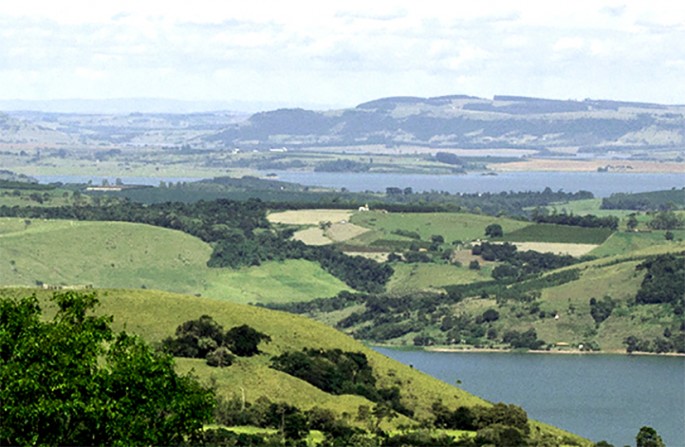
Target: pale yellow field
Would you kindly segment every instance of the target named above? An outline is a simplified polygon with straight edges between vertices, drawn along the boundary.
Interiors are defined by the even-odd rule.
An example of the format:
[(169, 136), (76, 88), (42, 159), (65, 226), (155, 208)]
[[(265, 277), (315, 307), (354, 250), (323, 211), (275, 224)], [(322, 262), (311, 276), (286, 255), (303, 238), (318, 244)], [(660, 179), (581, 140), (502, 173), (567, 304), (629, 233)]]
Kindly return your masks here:
[(332, 223), (329, 228), (322, 230), (319, 226), (308, 228), (298, 231), (294, 234), (294, 238), (303, 242), (309, 245), (324, 245), (336, 242), (346, 241), (369, 231), (369, 229), (356, 225), (350, 223), (346, 221), (344, 223), (340, 222)]
[(531, 250), (543, 253), (548, 252), (559, 254), (566, 254), (577, 257), (587, 254), (592, 250), (598, 247), (598, 245), (592, 244), (582, 244), (560, 243), (527, 242), (517, 242), (514, 243), (519, 251), (524, 251)]
[(345, 251), (345, 254), (349, 256), (360, 256), (366, 258), (371, 259), (378, 262), (382, 262), (387, 261), (388, 255), (391, 253), (385, 252), (361, 252)]
[(353, 210), (323, 209), (318, 209), (314, 210), (293, 210), (271, 213), (267, 216), (268, 220), (273, 223), (277, 223), (299, 225), (317, 225), (321, 222), (325, 222), (329, 221), (332, 223), (343, 221), (348, 221), (354, 212)]
[(324, 233), (320, 228), (316, 227), (311, 227), (295, 232), (293, 238), (302, 242), (308, 245), (326, 245), (332, 243), (331, 239), (327, 238)]
[(338, 242), (345, 241), (370, 231), (369, 229), (347, 222), (345, 223), (334, 223), (326, 230), (325, 235), (333, 241)]

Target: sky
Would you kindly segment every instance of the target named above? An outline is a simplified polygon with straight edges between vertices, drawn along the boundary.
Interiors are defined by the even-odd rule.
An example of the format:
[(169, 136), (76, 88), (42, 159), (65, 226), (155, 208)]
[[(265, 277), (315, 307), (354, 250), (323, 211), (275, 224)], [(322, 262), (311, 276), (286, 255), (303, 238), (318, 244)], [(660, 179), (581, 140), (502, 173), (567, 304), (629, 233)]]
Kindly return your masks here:
[(301, 1), (125, 0), (0, 0), (0, 99), (44, 100), (48, 99), (163, 98), (199, 101), (226, 101), (267, 102), (288, 107), (319, 105), (323, 108), (348, 107), (385, 96), (434, 96), (465, 94), (489, 98), (498, 94), (581, 100), (587, 98), (685, 104), (685, 3), (671, 0), (629, 1), (595, 0), (556, 1), (358, 0)]

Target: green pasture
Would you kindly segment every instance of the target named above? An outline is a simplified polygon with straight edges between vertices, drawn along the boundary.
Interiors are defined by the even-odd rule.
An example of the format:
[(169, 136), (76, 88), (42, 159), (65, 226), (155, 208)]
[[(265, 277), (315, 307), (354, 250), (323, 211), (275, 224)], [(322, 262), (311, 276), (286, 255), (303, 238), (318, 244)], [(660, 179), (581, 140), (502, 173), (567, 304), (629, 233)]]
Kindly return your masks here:
[(609, 237), (604, 243), (589, 253), (591, 255), (601, 257), (625, 254), (650, 247), (657, 246), (671, 247), (676, 245), (678, 240), (685, 240), (685, 230), (672, 230), (675, 242), (666, 240), (665, 235), (666, 231), (661, 231), (656, 230), (652, 231), (628, 232), (616, 232)]
[[(16, 206), (23, 207), (29, 206), (36, 207), (51, 207), (72, 205), (74, 202), (73, 191), (61, 188), (43, 190), (0, 188), (0, 206), (5, 206), (12, 207)], [(90, 199), (83, 194), (78, 201), (82, 203), (87, 203)]]
[(466, 266), (458, 266), (447, 264), (420, 263), (416, 264), (400, 263), (395, 263), (393, 266), (395, 272), (387, 286), (389, 292), (402, 293), (430, 289), (438, 289), (447, 285), (462, 284), (486, 280), (490, 280), (489, 269), (475, 270), (471, 270)]
[(634, 212), (630, 210), (609, 210), (601, 209), (602, 199), (600, 198), (594, 198), (592, 199), (586, 199), (553, 204), (544, 208), (548, 210), (551, 213), (555, 212), (561, 214), (563, 213), (577, 215), (593, 215), (601, 217), (615, 216), (621, 218), (625, 217)]
[(203, 295), (243, 303), (299, 301), (336, 295), (340, 290), (350, 290), (344, 283), (324, 271), (318, 264), (302, 260), (290, 260), (283, 262), (270, 262), (257, 267), (247, 267), (236, 270), (225, 268), (208, 268), (206, 264), (212, 250), (210, 245), (194, 237), (181, 232), (147, 225), (116, 222), (91, 222), (48, 220), (32, 220), (27, 224), (24, 219), (6, 219), (0, 219), (0, 285), (34, 286), (40, 284), (55, 286), (86, 286), (120, 288), (147, 288)]
[(372, 233), (364, 235), (360, 242), (370, 243), (372, 239), (407, 239), (392, 233), (398, 230), (413, 231), (419, 234), (422, 240), (430, 241), (432, 235), (442, 235), (446, 243), (457, 241), (463, 241), (467, 242), (485, 237), (484, 231), (487, 226), (495, 223), (501, 225), (505, 233), (526, 227), (531, 223), (505, 218), (501, 218), (489, 216), (464, 213), (387, 213), (373, 211), (369, 212), (357, 213), (350, 219), (352, 223), (371, 229)]

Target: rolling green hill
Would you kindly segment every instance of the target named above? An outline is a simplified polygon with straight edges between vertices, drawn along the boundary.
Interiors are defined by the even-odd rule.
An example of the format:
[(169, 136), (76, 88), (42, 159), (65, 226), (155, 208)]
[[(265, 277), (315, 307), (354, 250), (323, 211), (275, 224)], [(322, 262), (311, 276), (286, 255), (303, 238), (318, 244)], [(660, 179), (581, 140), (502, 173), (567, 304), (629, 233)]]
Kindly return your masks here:
[(505, 233), (529, 226), (529, 222), (521, 221), (505, 218), (498, 218), (490, 216), (465, 213), (396, 213), (367, 212), (355, 214), (351, 219), (352, 223), (371, 229), (371, 234), (364, 234), (357, 240), (367, 243), (375, 239), (408, 239), (397, 234), (398, 230), (417, 232), (423, 241), (430, 241), (432, 235), (442, 235), (445, 241), (450, 242), (457, 240), (462, 241), (468, 241), (484, 237), (484, 229), (490, 224), (496, 223), (501, 225)]
[[(300, 351), (304, 348), (339, 349), (346, 351), (360, 352), (366, 355), (381, 386), (399, 386), (402, 403), (415, 412), (413, 420), (401, 415), (385, 428), (391, 429), (406, 424), (417, 426), (418, 421), (432, 417), (431, 405), (440, 399), (448, 407), (461, 406), (488, 405), (484, 400), (379, 354), (362, 344), (321, 323), (302, 317), (261, 308), (232, 303), (226, 301), (148, 290), (98, 290), (101, 304), (97, 312), (114, 316), (114, 329), (122, 329), (140, 336), (151, 343), (158, 343), (164, 338), (172, 335), (179, 324), (208, 314), (226, 328), (246, 324), (271, 336), (271, 342), (260, 344), (262, 354), (252, 357), (239, 357), (233, 365), (225, 368), (208, 367), (203, 360), (177, 359), (177, 369), (182, 372), (193, 371), (201, 380), (213, 383), (219, 395), (224, 397), (245, 396), (246, 401), (253, 402), (262, 397), (275, 401), (284, 401), (303, 409), (309, 409), (316, 406), (328, 409), (343, 418), (344, 414), (355, 415), (359, 406), (374, 404), (363, 397), (347, 394), (331, 395), (301, 380), (268, 367), (270, 357), (289, 351)], [(38, 289), (0, 289), (0, 296), (23, 296), (36, 292), (47, 317), (56, 311), (53, 303), (48, 301), (51, 292)], [(554, 437), (563, 444), (588, 445), (587, 441), (547, 425), (533, 422), (533, 426)]]
[(278, 302), (336, 295), (340, 290), (350, 290), (344, 283), (322, 270), (317, 264), (302, 260), (266, 263), (258, 267), (245, 267), (238, 270), (223, 268), (209, 268), (205, 265), (212, 251), (211, 245), (185, 233), (147, 225), (116, 222), (92, 222), (49, 220), (31, 220), (4, 218), (0, 220), (0, 285), (34, 286), (38, 284), (55, 285), (91, 285), (95, 287), (148, 288), (203, 295), (239, 302)]
[[(444, 264), (398, 264), (387, 294), (345, 301), (330, 299), (330, 303), (319, 302), (281, 307), (296, 312), (304, 312), (363, 340), (398, 346), (428, 346), (441, 345), (456, 349), (488, 348), (509, 350), (513, 348), (626, 352), (626, 338), (633, 337), (642, 341), (641, 350), (661, 352), (684, 352), (685, 340), (682, 328), (682, 291), (669, 291), (665, 302), (647, 303), (637, 301), (637, 296), (648, 273), (644, 265), (656, 256), (670, 255), (682, 258), (685, 253), (685, 242), (671, 242), (649, 246), (624, 254), (605, 257), (553, 270), (538, 276), (507, 283), (493, 281), (477, 276), (482, 273)], [(669, 279), (657, 279), (659, 288), (666, 285), (663, 281), (675, 281), (676, 277)]]

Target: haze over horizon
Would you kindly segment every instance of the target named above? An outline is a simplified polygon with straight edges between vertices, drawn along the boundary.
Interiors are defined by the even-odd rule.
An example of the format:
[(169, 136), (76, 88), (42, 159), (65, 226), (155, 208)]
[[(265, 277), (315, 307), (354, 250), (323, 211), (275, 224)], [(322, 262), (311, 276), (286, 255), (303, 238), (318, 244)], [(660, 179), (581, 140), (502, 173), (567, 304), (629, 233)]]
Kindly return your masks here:
[(0, 5), (0, 100), (95, 100), (117, 98), (152, 98), (245, 105), (245, 111), (280, 107), (343, 108), (390, 95), (427, 97), (460, 94), (491, 98), (495, 95), (513, 95), (557, 99), (603, 99), (685, 105), (685, 5), (661, 0), (650, 2), (601, 0), (566, 3), (536, 1), (512, 2), (488, 0), (476, 4), (396, 1), (330, 3), (309, 1), (240, 3), (240, 7), (203, 0), (190, 3), (178, 1), (128, 1), (100, 3), (72, 0), (55, 3), (39, 0)]

